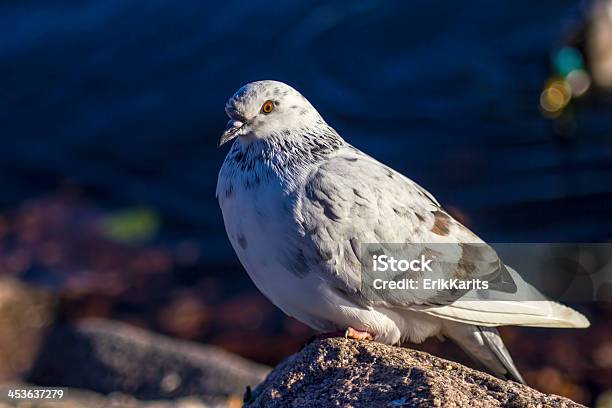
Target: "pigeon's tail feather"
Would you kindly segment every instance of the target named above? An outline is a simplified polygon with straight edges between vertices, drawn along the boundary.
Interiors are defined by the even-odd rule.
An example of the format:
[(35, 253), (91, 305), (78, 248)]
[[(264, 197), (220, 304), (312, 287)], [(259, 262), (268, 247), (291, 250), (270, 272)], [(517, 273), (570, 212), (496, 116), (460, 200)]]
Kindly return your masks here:
[(496, 328), (469, 325), (453, 322), (445, 322), (443, 334), (454, 341), (477, 363), (483, 366), (490, 373), (500, 378), (513, 380), (517, 382), (525, 384), (524, 380), (517, 369)]
[(430, 307), (424, 310), (427, 313), (441, 318), (474, 325), (491, 327), (505, 325), (515, 325), (535, 327), (562, 328), (584, 328), (590, 325), (588, 319), (580, 313), (566, 306), (556, 302), (544, 300), (540, 301), (464, 301), (460, 300), (451, 305), (436, 307)]
[(450, 305), (422, 308), (424, 312), (441, 318), (474, 325), (491, 327), (505, 325), (515, 325), (535, 327), (564, 328), (584, 328), (590, 325), (588, 319), (580, 313), (559, 303), (549, 300), (532, 285), (527, 282), (513, 269), (506, 265), (507, 270), (517, 289), (515, 293), (508, 293), (496, 291), (484, 291), (486, 298), (481, 296), (477, 290), (465, 295), (460, 299)]
[(506, 376), (508, 378), (524, 384), (525, 382), (515, 365), (497, 329), (493, 327), (489, 327), (475, 326), (479, 330), (486, 347), (488, 347), (494, 354), (507, 371)]

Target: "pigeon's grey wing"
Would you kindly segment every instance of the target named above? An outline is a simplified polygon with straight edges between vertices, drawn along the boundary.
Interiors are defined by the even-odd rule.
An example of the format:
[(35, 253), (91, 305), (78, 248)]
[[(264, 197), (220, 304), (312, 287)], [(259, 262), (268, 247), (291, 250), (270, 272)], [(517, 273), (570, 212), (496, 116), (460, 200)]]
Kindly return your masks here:
[[(296, 200), (294, 212), (299, 224), (299, 237), (294, 245), (293, 264), (300, 273), (316, 273), (350, 301), (366, 306), (375, 305), (416, 310), (445, 319), (482, 326), (494, 326), (508, 324), (547, 327), (588, 327), (589, 322), (583, 315), (558, 303), (544, 300), (528, 301), (516, 301), (523, 299), (534, 299), (537, 290), (523, 280), (517, 272), (503, 265), (494, 250), (443, 210), (432, 196), (409, 179), (353, 148), (345, 148), (336, 156), (313, 171)], [(368, 292), (372, 279), (362, 275), (362, 267), (369, 255), (361, 249), (369, 243), (379, 243), (378, 251), (396, 250), (394, 244), (408, 243), (411, 250), (418, 250), (430, 256), (442, 248), (443, 255), (447, 261), (438, 272), (447, 278), (468, 279), (483, 278), (491, 283), (490, 287), (503, 294), (500, 301), (483, 301), (475, 290), (469, 293), (477, 297), (466, 301), (462, 293), (403, 290), (378, 292), (375, 297)], [(493, 291), (489, 290), (484, 293), (489, 299)], [(531, 292), (525, 298), (520, 294), (524, 292)]]
[(367, 290), (376, 276), (362, 275), (362, 268), (377, 252), (394, 252), (399, 248), (417, 257), (422, 254), (430, 257), (443, 256), (437, 271), (438, 277), (470, 280), (476, 278), (486, 279), (509, 291), (515, 289), (506, 269), (493, 249), (444, 211), (432, 196), (411, 180), (353, 148), (343, 151), (317, 168), (309, 177), (299, 200), (298, 220), (301, 227), (300, 260), (305, 263), (307, 270), (318, 272), (326, 279), (336, 284), (339, 290), (347, 292), (367, 303), (376, 302), (398, 307), (417, 305), (440, 305), (452, 303), (464, 293), (444, 291), (385, 291), (374, 296)]

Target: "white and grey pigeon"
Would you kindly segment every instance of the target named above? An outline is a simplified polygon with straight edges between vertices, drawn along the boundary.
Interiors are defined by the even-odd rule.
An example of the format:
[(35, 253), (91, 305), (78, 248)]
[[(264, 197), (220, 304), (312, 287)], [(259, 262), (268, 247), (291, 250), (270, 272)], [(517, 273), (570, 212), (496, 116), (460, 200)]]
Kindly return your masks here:
[[(578, 312), (553, 301), (518, 300), (520, 295), (501, 301), (446, 300), (405, 291), (398, 295), (374, 299), (363, 294), (360, 245), (364, 243), (449, 243), (459, 247), (458, 269), (449, 273), (459, 277), (509, 275), (519, 291), (536, 291), (513, 270), (500, 262), (494, 250), (464, 226), (450, 216), (431, 195), (413, 181), (357, 149), (343, 139), (298, 91), (281, 82), (267, 80), (249, 83), (238, 90), (227, 103), (225, 109), (230, 119), (219, 144), (235, 140), (220, 170), (216, 192), (222, 211), (228, 237), (239, 259), (257, 287), (267, 298), (286, 313), (320, 332), (341, 331), (355, 339), (372, 339), (386, 344), (419, 343), (431, 336), (451, 338), (474, 359), (496, 376), (524, 382), (494, 326), (509, 325), (576, 328), (589, 326), (588, 320)], [(486, 271), (473, 258), (488, 260)]]

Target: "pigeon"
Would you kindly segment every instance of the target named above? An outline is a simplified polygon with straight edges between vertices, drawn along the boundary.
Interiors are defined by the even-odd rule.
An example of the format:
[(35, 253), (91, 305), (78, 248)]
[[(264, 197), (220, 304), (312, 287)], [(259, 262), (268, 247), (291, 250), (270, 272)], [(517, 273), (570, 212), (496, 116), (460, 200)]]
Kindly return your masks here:
[[(283, 312), (321, 333), (341, 333), (356, 340), (372, 340), (391, 345), (422, 342), (432, 336), (452, 339), (474, 360), (495, 376), (525, 383), (495, 327), (506, 325), (576, 328), (589, 327), (589, 321), (581, 314), (570, 308), (542, 297), (536, 301), (522, 292), (539, 293), (499, 259), (495, 250), (450, 215), (432, 195), (415, 182), (356, 148), (342, 138), (322, 117), (306, 98), (288, 84), (266, 80), (245, 84), (227, 102), (225, 110), (230, 119), (218, 145), (234, 141), (220, 169), (216, 191), (228, 237), (241, 263), (258, 289)], [(509, 288), (507, 297), (499, 301), (466, 300), (462, 295), (448, 296), (448, 292), (403, 290), (400, 294), (369, 296), (365, 291), (363, 266), (367, 255), (361, 250), (366, 243), (443, 244), (457, 248), (458, 260), (446, 274), (465, 278), (486, 277), (487, 281)]]

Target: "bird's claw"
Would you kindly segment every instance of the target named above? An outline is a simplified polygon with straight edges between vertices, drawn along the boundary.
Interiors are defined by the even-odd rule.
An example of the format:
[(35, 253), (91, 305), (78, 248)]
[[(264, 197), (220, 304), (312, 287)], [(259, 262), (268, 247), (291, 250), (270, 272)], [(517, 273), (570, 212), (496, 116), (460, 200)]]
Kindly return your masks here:
[(351, 327), (348, 327), (344, 334), (344, 337), (348, 339), (361, 340), (374, 340), (374, 336), (370, 333), (366, 331), (360, 331), (355, 329)]

